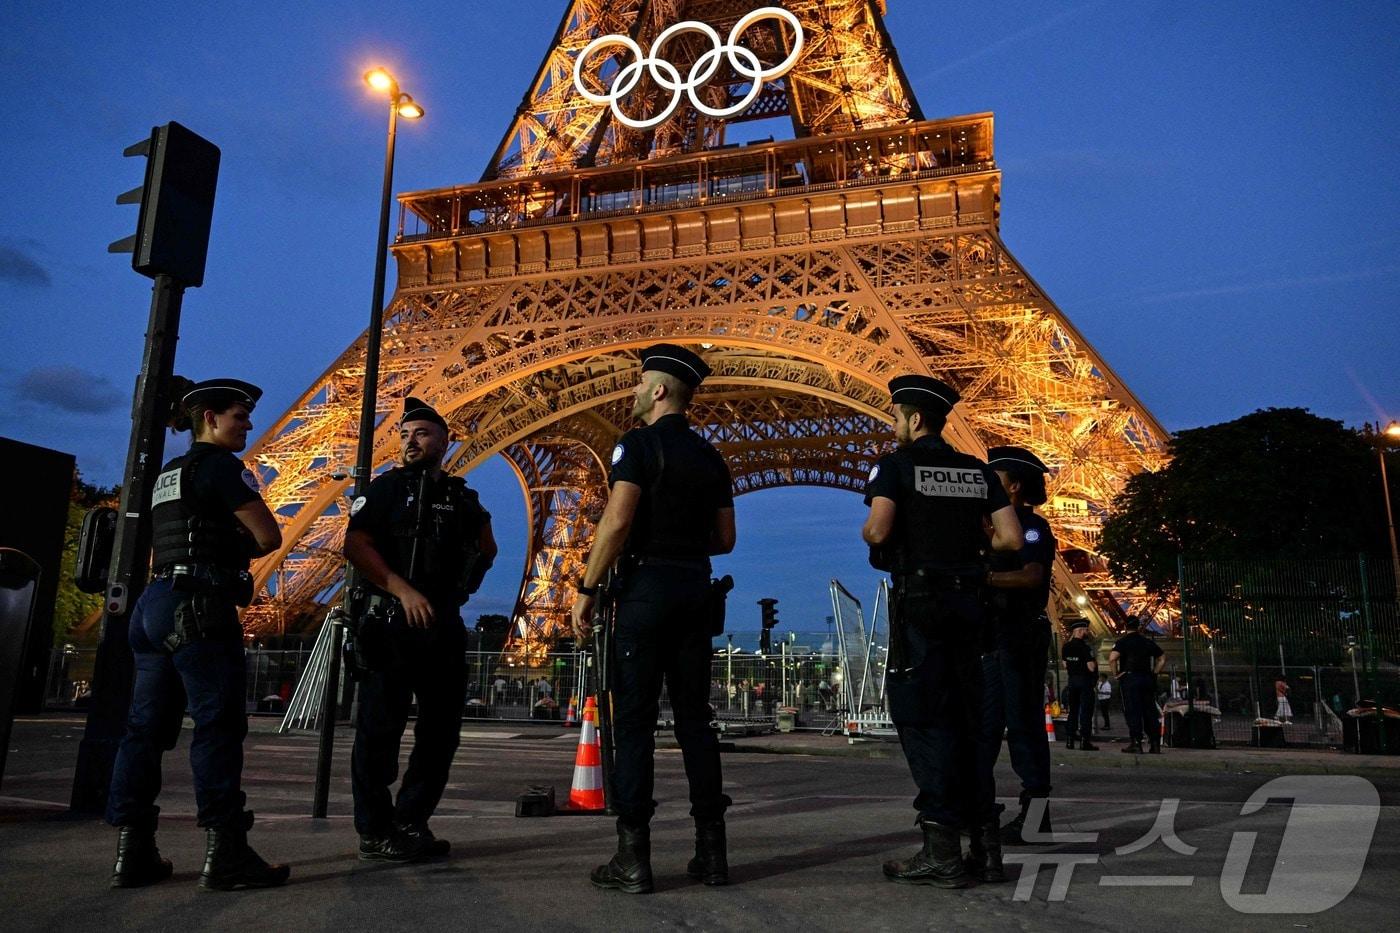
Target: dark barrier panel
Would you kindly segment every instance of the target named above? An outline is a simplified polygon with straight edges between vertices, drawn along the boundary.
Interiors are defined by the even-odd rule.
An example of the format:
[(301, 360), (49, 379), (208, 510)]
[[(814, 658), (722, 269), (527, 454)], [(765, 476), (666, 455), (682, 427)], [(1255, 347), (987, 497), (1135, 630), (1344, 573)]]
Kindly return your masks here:
[(27, 641), (30, 633), (40, 569), (27, 555), (15, 550), (0, 548), (0, 781), (3, 777), (19, 686), (21, 669), (25, 663)]
[(26, 656), (15, 700), (15, 712), (39, 712), (42, 708), (53, 637), (54, 610), (60, 576), (73, 570), (62, 566), (65, 532), (74, 475), (75, 456), (0, 437), (0, 461), (14, 480), (0, 485), (0, 546), (21, 551), (40, 566), (39, 579)]

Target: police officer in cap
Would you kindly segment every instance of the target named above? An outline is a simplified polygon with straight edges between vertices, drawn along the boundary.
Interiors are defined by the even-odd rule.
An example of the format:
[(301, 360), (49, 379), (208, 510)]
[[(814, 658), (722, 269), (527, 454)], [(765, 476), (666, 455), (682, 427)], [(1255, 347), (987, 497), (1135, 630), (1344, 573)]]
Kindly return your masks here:
[(1081, 617), (1070, 624), (1070, 637), (1062, 647), (1062, 658), (1065, 664), (1068, 682), (1066, 696), (1068, 737), (1067, 748), (1074, 749), (1077, 741), (1082, 750), (1098, 750), (1092, 740), (1094, 706), (1097, 694), (1097, 663), (1094, 650), (1087, 641), (1089, 622)]
[[(1001, 843), (1022, 844), (1022, 829), (1035, 801), (1047, 798), (1050, 791), (1050, 755), (1044, 726), (1042, 702), (1050, 642), (1050, 623), (1046, 612), (1057, 542), (1049, 525), (1034, 509), (1047, 500), (1045, 476), (1049, 469), (1033, 452), (1016, 446), (997, 446), (988, 450), (988, 464), (996, 473), (1014, 508), (1023, 532), (1019, 552), (993, 552), (988, 577), (989, 624), (982, 663), (984, 682), (983, 718), (978, 741), (979, 784), (984, 809), (996, 807), (994, 769), (1005, 736), (1013, 769), (1021, 781), (1020, 813), (1000, 832)], [(1036, 827), (1042, 835), (1050, 833), (1048, 807), (1041, 802)], [(997, 848), (989, 847), (988, 871), (998, 874)]]
[(1138, 616), (1129, 616), (1126, 623), (1127, 633), (1113, 645), (1109, 658), (1114, 677), (1120, 684), (1125, 716), (1130, 732), (1130, 741), (1122, 752), (1140, 754), (1144, 751), (1142, 741), (1145, 733), (1149, 741), (1151, 754), (1160, 754), (1160, 728), (1156, 697), (1156, 676), (1165, 665), (1165, 654), (1157, 644), (1140, 633), (1140, 620)]
[(281, 885), (291, 874), (287, 865), (268, 865), (246, 842), (253, 814), (244, 810), (245, 796), (240, 787), (247, 722), (244, 701), (246, 685), (243, 633), (237, 610), (251, 601), (250, 559), (273, 551), (282, 543), (279, 527), (258, 493), (256, 479), (235, 455), (246, 447), (251, 412), (262, 393), (258, 387), (236, 379), (214, 379), (196, 384), (176, 375), (172, 383), (171, 428), (194, 434), (189, 451), (165, 464), (156, 480), (152, 502), (154, 574), (133, 610), (128, 631), (136, 669), (127, 729), (117, 754), (105, 819), (121, 829), (111, 887), (139, 887), (166, 879), (173, 869), (160, 855), (155, 840), (163, 752), (175, 747), (187, 708), (195, 724), (189, 751), (197, 803), (197, 822), (207, 833), (206, 861), (199, 881), (202, 888), (223, 890)]
[(719, 453), (687, 424), (686, 412), (695, 390), (711, 370), (695, 353), (676, 345), (659, 344), (642, 351), (642, 373), (634, 393), (633, 416), (644, 424), (624, 434), (611, 454), (610, 491), (572, 611), (573, 628), (580, 640), (589, 636), (598, 588), (616, 561), (621, 577), (615, 624), (616, 668), (612, 687), (616, 756), (611, 805), (617, 814), (618, 849), (613, 859), (591, 872), (595, 886), (639, 893), (652, 891), (649, 822), (653, 814), (654, 735), (663, 680), (667, 687), (690, 790), (691, 813), (696, 825), (696, 850), (687, 872), (708, 885), (726, 884), (728, 878), (724, 813), (731, 800), (722, 792), (720, 760), (708, 702), (711, 656), (710, 556), (731, 552), (736, 536), (730, 473)]
[(862, 530), (876, 568), (891, 572), (894, 585), (890, 609), (891, 641), (886, 684), (890, 710), (919, 793), (914, 800), (923, 834), (923, 848), (911, 858), (884, 863), (884, 874), (894, 882), (961, 888), (973, 883), (960, 850), (960, 830), (996, 834), (996, 812), (979, 812), (976, 797), (975, 747), (982, 700), (980, 658), (985, 617), (981, 603), (986, 574), (984, 522), (991, 521), (993, 549), (1011, 551), (1020, 547), (1023, 533), (1006, 493), (994, 472), (978, 458), (958, 452), (941, 438), (942, 427), (960, 396), (950, 386), (926, 376), (908, 375), (890, 381), (897, 450), (881, 458), (869, 474), (865, 499), (871, 510)]
[[(444, 473), (441, 463), (449, 440), (447, 423), (432, 407), (409, 396), (399, 423), (402, 464), (381, 474), (352, 505), (344, 552), (367, 585), (367, 607), (358, 625), (357, 654), (363, 662), (352, 759), (352, 789), (361, 860), (401, 862), (448, 853), (451, 844), (435, 837), (427, 825), (444, 791), (459, 737), (465, 694), (465, 630), (459, 615), (460, 606), (478, 589), (497, 552), (489, 516), (463, 478)], [(389, 788), (398, 774), (400, 745), (413, 697), (418, 706), (414, 746), (395, 801)]]

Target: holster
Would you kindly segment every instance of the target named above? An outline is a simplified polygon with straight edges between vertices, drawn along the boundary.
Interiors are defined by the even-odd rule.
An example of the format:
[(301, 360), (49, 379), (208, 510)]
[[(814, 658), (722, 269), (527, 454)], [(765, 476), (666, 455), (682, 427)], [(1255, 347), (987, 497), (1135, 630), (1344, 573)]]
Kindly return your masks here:
[(235, 607), (247, 607), (251, 602), (254, 588), (252, 575), (247, 571), (207, 564), (178, 565), (168, 574), (174, 590), (196, 594), (217, 595), (230, 601)]
[(704, 615), (708, 634), (713, 637), (723, 635), (725, 625), (727, 596), (734, 586), (734, 581), (731, 575), (726, 574), (723, 578), (710, 580), (706, 594)]
[(174, 613), (173, 630), (164, 640), (164, 647), (172, 654), (184, 646), (194, 641), (215, 638), (227, 638), (242, 635), (236, 607), (227, 595), (219, 592), (192, 592), (178, 604)]
[(396, 655), (393, 631), (394, 625), (402, 625), (403, 615), (401, 603), (395, 597), (376, 595), (367, 596), (362, 602), (363, 608), (350, 628), (346, 644), (346, 663), (357, 677), (369, 672), (386, 670), (391, 666)]

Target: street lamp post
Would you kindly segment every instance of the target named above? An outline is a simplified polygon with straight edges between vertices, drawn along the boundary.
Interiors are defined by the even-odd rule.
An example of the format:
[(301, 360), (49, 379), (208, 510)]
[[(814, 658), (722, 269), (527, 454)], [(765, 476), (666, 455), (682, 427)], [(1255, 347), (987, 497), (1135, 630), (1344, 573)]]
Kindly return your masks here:
[(1382, 430), (1378, 430), (1377, 450), (1382, 484), (1382, 491), (1385, 507), (1394, 582), (1396, 589), (1396, 597), (1400, 600), (1400, 548), (1397, 548), (1397, 540), (1386, 466), (1386, 453), (1387, 441), (1393, 442), (1400, 441), (1400, 422), (1392, 421)]
[[(367, 343), (356, 463), (353, 469), (354, 497), (365, 496), (372, 474), (380, 351), (382, 339), (383, 311), (397, 123), (398, 117), (414, 120), (423, 116), (423, 110), (410, 95), (402, 92), (391, 74), (383, 68), (374, 68), (364, 75), (365, 82), (373, 91), (385, 95), (389, 102), (389, 118), (376, 247), (375, 271)], [(325, 818), (327, 814), (330, 774), (339, 688), (343, 620), (349, 614), (332, 614), (325, 623), (333, 626), (327, 674), (322, 700), (317, 768), (313, 796), (313, 818)], [(358, 585), (357, 574), (347, 562), (344, 590), (348, 606)]]

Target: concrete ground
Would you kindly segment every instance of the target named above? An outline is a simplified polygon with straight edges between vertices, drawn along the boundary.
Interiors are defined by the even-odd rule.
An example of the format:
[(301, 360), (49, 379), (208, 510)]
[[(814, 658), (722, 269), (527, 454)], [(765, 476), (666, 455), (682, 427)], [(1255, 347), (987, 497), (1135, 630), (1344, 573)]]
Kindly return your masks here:
[[(577, 733), (552, 726), (468, 726), (434, 829), (455, 844), (445, 860), (408, 866), (372, 865), (355, 860), (348, 778), (349, 731), (339, 733), (328, 820), (309, 819), (315, 752), (314, 736), (274, 734), (274, 720), (255, 720), (247, 745), (246, 790), (259, 818), (251, 839), (264, 856), (293, 864), (292, 882), (283, 889), (247, 893), (203, 893), (196, 887), (204, 840), (195, 826), (185, 738), (167, 760), (160, 845), (176, 866), (173, 880), (141, 891), (107, 889), (116, 831), (65, 809), (82, 720), (50, 714), (17, 720), (0, 795), (0, 917), (6, 930), (237, 929), (465, 929), (553, 930), (709, 929), (896, 930), (947, 928), (1151, 930), (1226, 925), (1233, 929), (1389, 929), (1400, 877), (1400, 760), (1295, 750), (1167, 750), (1161, 757), (1124, 755), (1115, 741), (1087, 754), (1055, 746), (1052, 813), (1058, 831), (1080, 834), (1045, 845), (1006, 850), (1020, 859), (1041, 859), (1044, 867), (1009, 866), (1010, 882), (957, 892), (889, 884), (881, 877), (879, 863), (917, 848), (910, 780), (898, 746), (801, 733), (736, 739), (724, 760), (727, 789), (737, 802), (729, 816), (732, 881), (728, 888), (706, 888), (684, 876), (691, 838), (680, 754), (663, 746), (657, 754), (659, 812), (652, 830), (657, 893), (634, 897), (592, 889), (586, 872), (610, 854), (612, 820), (598, 817), (514, 818), (514, 799), (528, 784), (547, 781), (567, 796)], [(1012, 802), (1017, 785), (1002, 756), (998, 788)], [(1271, 780), (1279, 797), (1256, 808), (1245, 802)], [(1176, 831), (1146, 844), (1154, 825)]]

